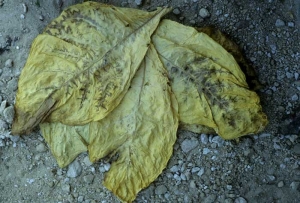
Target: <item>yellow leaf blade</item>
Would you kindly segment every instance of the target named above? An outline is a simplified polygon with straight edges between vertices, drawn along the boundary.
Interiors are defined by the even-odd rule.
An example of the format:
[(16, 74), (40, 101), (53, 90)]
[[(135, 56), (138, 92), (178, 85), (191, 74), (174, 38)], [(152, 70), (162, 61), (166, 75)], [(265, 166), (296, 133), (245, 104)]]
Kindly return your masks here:
[[(221, 136), (225, 139), (233, 139), (243, 135), (259, 132), (267, 123), (267, 119), (261, 108), (258, 95), (254, 92), (249, 90), (243, 73), (234, 59), (224, 48), (205, 34), (197, 32), (194, 28), (188, 27), (169, 20), (163, 20), (160, 24), (152, 38), (154, 44), (164, 65), (168, 70), (172, 88), (178, 102), (179, 108), (179, 120), (184, 123), (187, 130), (187, 124), (192, 125), (203, 125), (213, 129)], [(196, 129), (192, 126), (190, 130)]]
[(118, 154), (118, 160), (111, 165), (110, 171), (106, 175), (104, 185), (119, 197), (123, 201), (130, 202), (134, 200), (138, 192), (150, 184), (162, 171), (165, 167), (172, 153), (174, 143), (176, 139), (176, 133), (178, 125), (177, 116), (177, 103), (171, 92), (166, 76), (166, 71), (160, 62), (155, 50), (152, 46), (148, 51), (142, 64), (132, 82), (131, 87), (118, 107), (102, 120), (93, 124), (97, 125), (98, 133), (90, 136), (89, 155), (91, 161), (95, 161), (111, 153)]
[(89, 129), (89, 125), (79, 126), (69, 126), (59, 123), (41, 123), (40, 126), (41, 132), (44, 138), (48, 144), (50, 148), (52, 153), (56, 159), (59, 166), (63, 168), (68, 165), (82, 152), (87, 151), (88, 140), (89, 133), (90, 135)]
[[(19, 82), (15, 108), (16, 114), (12, 129), (12, 134), (21, 134), (29, 131), (36, 125), (47, 117), (47, 122), (60, 122), (70, 125), (80, 125), (103, 118), (119, 104), (127, 90), (133, 77), (148, 49), (151, 35), (156, 28), (161, 18), (170, 9), (161, 8), (153, 12), (138, 11), (134, 12), (130, 9), (113, 7), (91, 2), (87, 2), (69, 8), (62, 13), (60, 17), (51, 22), (41, 35), (34, 40), (29, 57), (20, 77)], [(51, 105), (44, 104), (51, 100)]]

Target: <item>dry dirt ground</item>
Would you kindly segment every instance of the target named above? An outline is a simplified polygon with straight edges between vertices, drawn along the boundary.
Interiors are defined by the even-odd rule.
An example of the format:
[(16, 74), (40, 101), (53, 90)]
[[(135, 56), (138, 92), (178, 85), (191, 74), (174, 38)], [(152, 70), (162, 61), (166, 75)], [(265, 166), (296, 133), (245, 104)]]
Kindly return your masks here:
[[(191, 26), (213, 25), (227, 34), (241, 47), (247, 59), (254, 67), (264, 87), (259, 92), (264, 110), (268, 116), (270, 122), (265, 131), (258, 135), (247, 136), (238, 142), (224, 141), (216, 136), (179, 131), (174, 153), (167, 167), (156, 181), (138, 195), (136, 202), (217, 202), (224, 203), (260, 202), (293, 203), (300, 202), (300, 141), (299, 137), (300, 115), (300, 68), (299, 64), (300, 58), (300, 0), (172, 0), (108, 0), (99, 2), (148, 10), (152, 10), (159, 6), (171, 6), (175, 9), (166, 17)], [(78, 0), (0, 0), (0, 164), (0, 202), (106, 202), (120, 202), (101, 184), (108, 164), (104, 161), (93, 164), (88, 161), (86, 153), (81, 154), (69, 168), (60, 169), (56, 163), (38, 129), (26, 136), (14, 137), (9, 134), (13, 115), (12, 113), (18, 78), (27, 58), (32, 41), (52, 19), (58, 16), (63, 9), (70, 5), (82, 2)]]

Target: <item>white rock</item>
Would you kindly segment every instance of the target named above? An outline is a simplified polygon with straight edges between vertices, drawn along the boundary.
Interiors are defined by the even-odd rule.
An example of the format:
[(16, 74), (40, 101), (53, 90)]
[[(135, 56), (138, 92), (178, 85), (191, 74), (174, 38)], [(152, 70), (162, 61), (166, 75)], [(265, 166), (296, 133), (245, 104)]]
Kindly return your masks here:
[(67, 177), (71, 177), (74, 178), (80, 175), (82, 171), (82, 168), (79, 162), (75, 160), (76, 161), (74, 161), (69, 165), (67, 173)]

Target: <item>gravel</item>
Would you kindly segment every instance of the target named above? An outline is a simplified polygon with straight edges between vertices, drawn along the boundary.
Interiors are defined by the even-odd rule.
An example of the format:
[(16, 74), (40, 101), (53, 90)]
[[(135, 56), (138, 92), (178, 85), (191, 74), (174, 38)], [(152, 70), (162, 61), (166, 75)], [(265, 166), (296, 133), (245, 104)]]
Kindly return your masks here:
[[(284, 202), (288, 199), (292, 202), (298, 202), (300, 198), (300, 160), (300, 141), (299, 137), (300, 115), (300, 89), (299, 72), (300, 49), (299, 45), (300, 7), (299, 1), (228, 1), (218, 0), (212, 1), (186, 0), (182, 1), (176, 0), (165, 1), (153, 0), (138, 1), (116, 0), (114, 5), (152, 10), (160, 6), (171, 5), (174, 9), (167, 17), (187, 25), (201, 26), (211, 25), (220, 29), (236, 42), (250, 63), (254, 67), (263, 86), (258, 92), (264, 111), (268, 114), (269, 126), (261, 133), (241, 138), (237, 141), (224, 141), (218, 136), (207, 134), (196, 134), (184, 131), (179, 131), (173, 154), (165, 170), (151, 185), (140, 192), (136, 202), (221, 202), (229, 203), (243, 202)], [(45, 1), (21, 2), (0, 0), (0, 162), (0, 199), (4, 202), (47, 202), (51, 203), (76, 202), (120, 202), (117, 198), (101, 184), (106, 173), (110, 168), (109, 159), (92, 164), (84, 152), (75, 161), (66, 168), (60, 169), (39, 131), (38, 126), (30, 135), (12, 136), (10, 130), (14, 113), (13, 108), (19, 75), (26, 61), (32, 41), (54, 17), (58, 16), (62, 9), (80, 0), (60, 1)], [(25, 13), (23, 2), (27, 8)]]

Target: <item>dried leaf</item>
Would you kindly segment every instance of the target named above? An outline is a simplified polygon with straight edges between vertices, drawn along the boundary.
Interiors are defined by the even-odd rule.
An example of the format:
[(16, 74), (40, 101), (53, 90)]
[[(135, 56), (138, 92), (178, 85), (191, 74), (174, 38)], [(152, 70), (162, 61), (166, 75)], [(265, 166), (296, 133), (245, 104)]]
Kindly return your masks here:
[[(34, 40), (29, 57), (20, 77), (15, 109), (16, 113), (13, 125), (12, 133), (19, 134), (30, 132), (34, 126), (40, 124), (41, 131), (60, 167), (64, 167), (74, 160), (79, 153), (88, 150), (90, 159), (93, 162), (110, 155), (116, 158), (105, 178), (104, 185), (122, 200), (128, 202), (133, 201), (140, 190), (150, 184), (164, 169), (171, 155), (179, 120), (182, 128), (197, 132), (216, 132), (225, 139), (232, 139), (246, 134), (258, 132), (268, 123), (259, 103), (259, 98), (255, 92), (249, 90), (245, 76), (232, 55), (227, 52), (223, 47), (207, 35), (192, 28), (167, 20), (160, 22), (160, 18), (171, 9), (161, 8), (151, 13), (133, 9), (119, 8), (91, 2), (87, 2), (69, 8), (47, 26), (43, 33)], [(236, 50), (228, 45), (227, 50)]]
[(35, 39), (32, 45), (30, 55), (19, 79), (18, 91), (16, 99), (15, 110), (16, 114), (12, 129), (13, 134), (29, 133), (34, 126), (45, 120), (49, 122), (59, 122), (69, 125), (82, 125), (92, 121), (97, 121), (103, 118), (118, 105), (129, 87), (131, 81), (146, 53), (150, 42), (150, 37), (156, 28), (160, 19), (170, 9), (162, 8), (150, 13), (133, 9), (119, 8), (92, 2), (71, 6), (56, 19), (49, 24), (42, 34)]
[(168, 80), (165, 76), (167, 73), (160, 61), (156, 53), (155, 49), (151, 46), (147, 53), (141, 66), (132, 82), (131, 87), (118, 107), (113, 111), (104, 119), (99, 121), (100, 125), (97, 125), (98, 132), (90, 135), (90, 144), (88, 148), (90, 159), (93, 162), (111, 153), (118, 154), (118, 160), (112, 164), (110, 169), (105, 178), (104, 185), (120, 198), (124, 201), (129, 202), (133, 201), (137, 193), (143, 188), (147, 187), (151, 182), (155, 180), (165, 167), (173, 151), (173, 145), (176, 140), (176, 133), (178, 125), (177, 114), (177, 103), (171, 91)]
[(56, 159), (59, 166), (61, 167), (65, 167), (71, 163), (79, 154), (87, 150), (89, 140), (89, 136), (92, 130), (89, 127), (90, 123), (82, 126), (69, 126), (59, 123), (40, 123), (40, 127), (42, 134), (46, 141), (48, 143), (52, 153)]
[[(233, 139), (244, 135), (261, 131), (267, 123), (267, 119), (261, 108), (258, 95), (254, 92), (250, 91), (246, 82), (245, 76), (234, 59), (221, 45), (217, 43), (204, 33), (200, 33), (194, 29), (169, 20), (163, 20), (152, 37), (152, 41), (159, 54), (160, 58), (168, 70), (172, 88), (179, 105), (179, 120), (187, 127), (189, 125), (202, 125), (214, 129), (216, 133), (226, 139)], [(191, 126), (190, 131), (196, 128)]]

